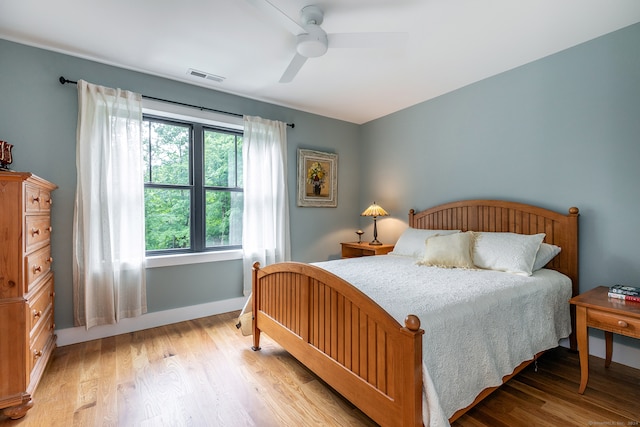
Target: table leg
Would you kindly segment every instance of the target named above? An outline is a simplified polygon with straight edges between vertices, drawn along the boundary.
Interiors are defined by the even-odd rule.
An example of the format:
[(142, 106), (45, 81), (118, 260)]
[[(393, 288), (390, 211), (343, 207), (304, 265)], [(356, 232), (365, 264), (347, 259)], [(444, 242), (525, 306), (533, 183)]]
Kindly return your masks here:
[(612, 332), (606, 331), (605, 332), (605, 342), (606, 348), (605, 346), (606, 351), (605, 356), (605, 367), (607, 368), (610, 366), (612, 357), (613, 334)]
[(581, 381), (578, 393), (583, 394), (586, 388), (588, 378), (589, 346), (586, 319), (586, 308), (578, 306), (576, 309), (576, 332), (579, 355), (581, 374)]

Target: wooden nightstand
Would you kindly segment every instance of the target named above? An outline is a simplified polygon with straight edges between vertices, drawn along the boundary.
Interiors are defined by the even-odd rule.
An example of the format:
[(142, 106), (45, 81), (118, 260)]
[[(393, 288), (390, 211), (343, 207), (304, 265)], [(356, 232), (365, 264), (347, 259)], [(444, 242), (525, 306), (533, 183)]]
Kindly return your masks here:
[(360, 243), (356, 242), (349, 242), (347, 243), (341, 243), (342, 249), (342, 258), (352, 258), (366, 256), (384, 255), (392, 251), (395, 245), (391, 244), (375, 245), (371, 245), (365, 242)]
[(579, 389), (580, 394), (584, 393), (588, 379), (588, 366), (589, 352), (588, 327), (596, 328), (604, 331), (606, 348), (605, 367), (609, 367), (611, 362), (613, 333), (629, 336), (635, 338), (640, 338), (640, 303), (607, 297), (608, 287), (600, 286), (570, 299), (570, 303), (576, 305), (576, 331), (581, 371), (581, 381)]

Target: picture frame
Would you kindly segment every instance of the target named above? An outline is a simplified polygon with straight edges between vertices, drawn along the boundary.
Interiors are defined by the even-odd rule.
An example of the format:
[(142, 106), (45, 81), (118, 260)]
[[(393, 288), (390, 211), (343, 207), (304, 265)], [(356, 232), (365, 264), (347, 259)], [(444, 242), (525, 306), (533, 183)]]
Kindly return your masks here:
[(301, 207), (337, 207), (337, 183), (338, 155), (336, 154), (304, 149), (298, 149), (298, 180), (297, 205)]

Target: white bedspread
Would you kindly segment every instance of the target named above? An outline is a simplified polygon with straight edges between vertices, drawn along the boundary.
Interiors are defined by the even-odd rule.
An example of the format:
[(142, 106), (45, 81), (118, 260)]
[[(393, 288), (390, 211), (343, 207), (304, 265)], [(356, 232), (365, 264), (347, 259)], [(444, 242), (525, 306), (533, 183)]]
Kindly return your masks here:
[(501, 384), (503, 376), (511, 373), (521, 362), (531, 359), (537, 353), (557, 346), (560, 339), (567, 337), (571, 331), (568, 300), (571, 296), (571, 282), (569, 278), (553, 270), (542, 269), (527, 277), (501, 272), (478, 270), (446, 269), (416, 265), (414, 259), (390, 255), (321, 262), (314, 264), (343, 278), (367, 294), (403, 325), (407, 314), (417, 314), (425, 331), (423, 339), (423, 417), (425, 426), (435, 427), (448, 426), (448, 420), (457, 410), (468, 406), (483, 389)]

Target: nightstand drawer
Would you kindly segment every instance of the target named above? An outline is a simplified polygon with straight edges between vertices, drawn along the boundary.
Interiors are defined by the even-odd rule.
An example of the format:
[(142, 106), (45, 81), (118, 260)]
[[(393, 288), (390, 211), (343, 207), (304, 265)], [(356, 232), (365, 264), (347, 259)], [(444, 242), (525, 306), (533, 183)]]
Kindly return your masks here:
[(587, 326), (594, 327), (603, 330), (634, 337), (640, 337), (640, 319), (634, 318), (620, 314), (614, 314), (595, 309), (587, 309)]

